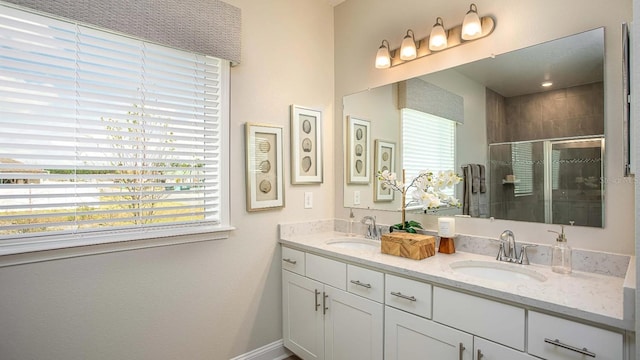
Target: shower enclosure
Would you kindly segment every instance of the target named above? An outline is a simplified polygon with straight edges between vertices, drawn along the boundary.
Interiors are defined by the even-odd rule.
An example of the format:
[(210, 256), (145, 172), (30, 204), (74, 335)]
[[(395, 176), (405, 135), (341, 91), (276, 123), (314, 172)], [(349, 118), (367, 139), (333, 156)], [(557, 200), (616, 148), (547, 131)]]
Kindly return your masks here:
[(603, 227), (603, 201), (604, 193), (603, 170), (604, 136), (592, 137), (567, 138), (493, 144), (489, 145), (490, 216), (503, 219), (561, 224), (573, 224), (582, 226)]

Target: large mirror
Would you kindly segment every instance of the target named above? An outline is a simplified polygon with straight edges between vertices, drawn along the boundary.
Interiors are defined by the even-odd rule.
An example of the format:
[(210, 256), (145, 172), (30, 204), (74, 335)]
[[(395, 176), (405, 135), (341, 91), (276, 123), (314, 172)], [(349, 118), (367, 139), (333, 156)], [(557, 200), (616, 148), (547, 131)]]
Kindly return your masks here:
[[(462, 214), (477, 217), (600, 227), (604, 225), (603, 186), (601, 180), (604, 163), (604, 29), (600, 28), (400, 82), (345, 96), (343, 102), (345, 119), (354, 118), (368, 122), (371, 142), (367, 153), (371, 175), (369, 184), (344, 182), (344, 207), (396, 211), (400, 209), (400, 196), (380, 187), (375, 172), (392, 165), (399, 175), (403, 168), (410, 172), (430, 164), (428, 170), (453, 170), (468, 180), (456, 185), (453, 195), (465, 204), (461, 208), (440, 209), (437, 214)], [(393, 161), (383, 161), (379, 153), (393, 144)]]

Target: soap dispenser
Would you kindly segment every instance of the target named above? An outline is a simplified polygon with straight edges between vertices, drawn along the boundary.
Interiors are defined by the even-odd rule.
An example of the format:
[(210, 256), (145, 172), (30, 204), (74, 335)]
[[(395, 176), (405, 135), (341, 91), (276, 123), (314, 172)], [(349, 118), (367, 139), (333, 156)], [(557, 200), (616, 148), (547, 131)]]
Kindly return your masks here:
[(564, 233), (564, 227), (562, 224), (560, 233), (550, 230), (547, 231), (558, 234), (555, 245), (553, 246), (552, 253), (552, 271), (563, 274), (570, 274), (572, 271), (572, 251), (570, 247), (567, 243), (566, 237)]
[(353, 209), (350, 209), (349, 221), (348, 226), (348, 236), (355, 236), (354, 230), (355, 216), (353, 212)]

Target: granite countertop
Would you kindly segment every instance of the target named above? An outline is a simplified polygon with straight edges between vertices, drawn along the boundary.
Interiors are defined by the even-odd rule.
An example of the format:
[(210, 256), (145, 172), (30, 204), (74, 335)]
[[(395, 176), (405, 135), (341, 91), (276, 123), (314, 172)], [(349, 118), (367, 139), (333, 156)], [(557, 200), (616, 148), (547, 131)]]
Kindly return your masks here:
[(427, 281), (436, 286), (442, 286), (474, 293), (517, 304), (528, 309), (538, 309), (624, 330), (634, 331), (633, 300), (633, 291), (627, 291), (625, 296), (625, 278), (603, 275), (594, 273), (574, 271), (568, 276), (552, 272), (550, 267), (536, 264), (524, 265), (501, 263), (507, 266), (524, 267), (544, 275), (547, 279), (543, 282), (527, 279), (511, 281), (494, 281), (460, 273), (451, 268), (450, 264), (459, 261), (472, 260), (497, 262), (494, 257), (458, 251), (451, 255), (438, 253), (434, 256), (421, 260), (415, 260), (383, 254), (377, 249), (357, 249), (343, 248), (327, 244), (327, 240), (346, 237), (344, 233), (331, 231), (302, 235), (293, 234), (282, 236), (280, 242), (284, 245), (308, 252), (335, 258), (351, 263), (379, 269), (386, 272), (398, 274)]

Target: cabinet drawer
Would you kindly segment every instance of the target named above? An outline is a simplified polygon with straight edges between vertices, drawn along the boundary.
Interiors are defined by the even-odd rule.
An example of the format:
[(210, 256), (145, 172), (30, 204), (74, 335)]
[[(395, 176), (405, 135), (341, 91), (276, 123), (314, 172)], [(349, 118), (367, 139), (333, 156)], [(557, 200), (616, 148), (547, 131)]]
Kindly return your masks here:
[(431, 318), (431, 307), (432, 303), (431, 298), (432, 290), (432, 286), (429, 284), (392, 275), (387, 274), (385, 277), (385, 303), (390, 306), (427, 318)]
[(326, 258), (312, 254), (307, 253), (305, 258), (306, 276), (339, 289), (346, 290), (346, 264), (344, 263)]
[(528, 322), (528, 350), (530, 354), (552, 360), (587, 359), (591, 356), (584, 356), (586, 352), (595, 354), (597, 359), (611, 360), (618, 359), (623, 359), (623, 335), (619, 333), (572, 321), (532, 311), (529, 311)]
[(282, 268), (301, 275), (305, 276), (305, 253), (301, 251), (285, 247), (282, 247)]
[(524, 352), (525, 330), (525, 313), (524, 309), (494, 301), (446, 289), (435, 287), (433, 301), (433, 319), (439, 322), (519, 350)]
[(380, 272), (351, 265), (347, 265), (347, 290), (350, 292), (380, 303), (383, 303), (384, 299), (384, 275)]

